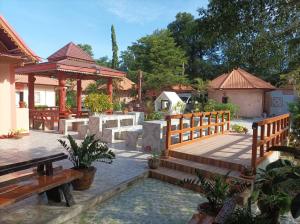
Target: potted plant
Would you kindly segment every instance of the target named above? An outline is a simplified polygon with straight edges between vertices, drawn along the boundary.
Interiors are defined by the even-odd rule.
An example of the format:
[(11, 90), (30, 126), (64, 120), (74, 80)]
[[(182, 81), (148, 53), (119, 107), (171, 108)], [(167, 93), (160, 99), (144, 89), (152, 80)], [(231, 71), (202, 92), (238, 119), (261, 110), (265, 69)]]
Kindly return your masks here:
[(242, 171), (240, 176), (243, 178), (247, 179), (251, 179), (251, 180), (255, 178), (255, 176), (253, 168), (250, 166), (244, 166), (243, 170)]
[(160, 154), (156, 151), (158, 150), (152, 150), (150, 146), (147, 146), (145, 149), (146, 152), (151, 153), (151, 155), (152, 156), (148, 157), (148, 165), (150, 169), (157, 169), (159, 167), (160, 161)]
[(69, 146), (64, 140), (59, 139), (60, 144), (68, 151), (69, 155), (69, 159), (74, 165), (73, 169), (75, 169), (83, 173), (83, 177), (79, 179), (72, 182), (74, 190), (85, 190), (89, 188), (93, 182), (96, 171), (96, 168), (92, 164), (97, 161), (106, 163), (111, 164), (115, 158), (115, 154), (108, 148), (107, 144), (100, 142), (100, 140), (95, 139), (93, 135), (86, 136), (79, 146), (72, 136), (68, 135), (67, 138), (69, 142)]
[(198, 205), (198, 210), (202, 217), (203, 216), (215, 217), (219, 212), (223, 205), (225, 200), (235, 195), (243, 192), (249, 187), (249, 183), (247, 182), (238, 181), (230, 182), (228, 177), (230, 172), (228, 172), (225, 176), (219, 175), (213, 175), (208, 177), (200, 170), (196, 169), (195, 171), (197, 178), (195, 179), (185, 179), (179, 184), (191, 187), (196, 188), (206, 197), (208, 202), (205, 202)]
[(110, 101), (110, 100), (109, 96), (101, 93), (92, 93), (85, 97), (84, 102), (85, 107), (89, 108), (91, 113), (96, 114), (102, 113), (106, 111), (110, 110), (113, 108), (113, 104)]
[(27, 106), (26, 102), (24, 101), (19, 101), (19, 108), (26, 108)]

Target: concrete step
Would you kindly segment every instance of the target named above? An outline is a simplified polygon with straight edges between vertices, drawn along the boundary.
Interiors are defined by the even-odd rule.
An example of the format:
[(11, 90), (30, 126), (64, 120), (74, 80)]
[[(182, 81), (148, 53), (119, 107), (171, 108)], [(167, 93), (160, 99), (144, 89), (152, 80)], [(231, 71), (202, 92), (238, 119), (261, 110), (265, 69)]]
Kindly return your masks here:
[(190, 174), (195, 175), (195, 170), (198, 169), (202, 171), (205, 176), (210, 177), (208, 176), (213, 176), (214, 174), (223, 175), (225, 176), (228, 172), (230, 177), (235, 179), (244, 180), (246, 179), (240, 177), (240, 172), (235, 170), (231, 170), (226, 168), (219, 167), (201, 163), (196, 162), (187, 160), (180, 159), (172, 157), (167, 158), (169, 159), (161, 159), (161, 163), (160, 166), (163, 167), (182, 172)]
[(226, 161), (218, 160), (212, 158), (195, 155), (181, 152), (172, 150), (169, 151), (169, 156), (174, 158), (191, 161), (203, 164), (210, 165), (216, 167), (224, 168), (229, 170), (241, 172), (243, 169), (244, 168), (243, 165)]

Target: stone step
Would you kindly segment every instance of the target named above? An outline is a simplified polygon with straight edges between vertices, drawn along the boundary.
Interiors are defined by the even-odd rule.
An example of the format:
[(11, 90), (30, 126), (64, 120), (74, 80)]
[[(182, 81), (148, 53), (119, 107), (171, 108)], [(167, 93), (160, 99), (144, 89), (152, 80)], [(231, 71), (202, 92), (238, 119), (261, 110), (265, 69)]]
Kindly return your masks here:
[(197, 169), (201, 170), (204, 175), (208, 177), (214, 175), (214, 174), (223, 175), (225, 176), (228, 172), (229, 173), (229, 177), (241, 180), (245, 180), (246, 179), (240, 177), (240, 172), (238, 171), (232, 170), (225, 168), (210, 165), (196, 162), (187, 160), (180, 159), (172, 157), (167, 158), (169, 159), (161, 159), (161, 163), (160, 166), (174, 170), (179, 171), (190, 174), (195, 175), (195, 170)]
[(150, 168), (149, 177), (153, 178), (166, 182), (177, 185), (179, 185), (185, 188), (199, 192), (201, 192), (200, 188), (199, 187), (184, 185), (180, 185), (180, 181), (181, 181), (188, 178), (191, 179), (193, 179), (198, 178), (194, 175), (183, 172), (163, 167), (159, 167), (158, 169), (151, 169)]
[(224, 168), (230, 170), (237, 171), (241, 172), (243, 169), (244, 168), (243, 165), (226, 161), (218, 160), (212, 158), (196, 155), (190, 154), (172, 150), (169, 151), (169, 156), (174, 158), (191, 161), (203, 164), (211, 165), (212, 166)]

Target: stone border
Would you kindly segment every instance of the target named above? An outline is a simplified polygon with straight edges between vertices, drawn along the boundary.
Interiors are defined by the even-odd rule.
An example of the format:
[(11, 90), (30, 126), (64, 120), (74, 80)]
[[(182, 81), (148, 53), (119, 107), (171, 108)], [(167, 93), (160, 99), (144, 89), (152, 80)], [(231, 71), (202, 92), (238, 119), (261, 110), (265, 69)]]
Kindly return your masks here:
[(60, 224), (66, 222), (71, 219), (74, 218), (82, 213), (86, 211), (90, 208), (95, 206), (103, 202), (124, 191), (129, 187), (135, 184), (140, 181), (145, 179), (149, 177), (149, 171), (145, 171), (145, 172), (121, 183), (115, 186), (111, 189), (105, 192), (95, 195), (87, 200), (81, 203), (75, 204), (75, 205), (71, 207), (70, 211), (64, 214), (58, 216), (54, 218), (50, 221), (46, 222), (48, 224)]

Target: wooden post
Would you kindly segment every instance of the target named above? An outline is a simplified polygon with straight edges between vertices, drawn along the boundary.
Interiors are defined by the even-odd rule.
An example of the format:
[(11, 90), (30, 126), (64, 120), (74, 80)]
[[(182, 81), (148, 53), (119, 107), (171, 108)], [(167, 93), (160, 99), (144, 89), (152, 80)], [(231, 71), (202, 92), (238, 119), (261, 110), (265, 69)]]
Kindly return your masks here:
[[(180, 120), (179, 129), (181, 131), (183, 130), (183, 116), (181, 116), (179, 120)], [(179, 134), (179, 142), (182, 143), (183, 141), (183, 133), (181, 132)]]
[(165, 151), (165, 155), (167, 158), (169, 154), (169, 150), (171, 143), (171, 118), (170, 116), (166, 116), (167, 125), (166, 128), (166, 146)]
[(208, 136), (209, 135), (211, 134), (211, 130), (210, 126), (211, 122), (211, 113), (209, 113), (208, 122), (208, 130), (207, 128), (208, 132)]
[(82, 92), (82, 88), (81, 83), (82, 85), (81, 79), (78, 79), (77, 82), (77, 117), (80, 117), (81, 115), (82, 105), (81, 101), (82, 99), (81, 100), (82, 96), (81, 98)]
[[(276, 131), (276, 122), (272, 122), (272, 135), (274, 135)], [(275, 146), (275, 138), (273, 138), (272, 141), (272, 146)]]
[(64, 114), (66, 111), (66, 79), (64, 73), (60, 72), (59, 74), (58, 72), (59, 88), (59, 112), (60, 114)]
[[(276, 123), (277, 128), (276, 131), (277, 134), (280, 132), (280, 121), (279, 119)], [(278, 145), (280, 141), (280, 137), (278, 134), (276, 138), (276, 144)]]
[(35, 107), (35, 101), (34, 97), (35, 99), (34, 93), (35, 89), (34, 87), (34, 83), (36, 79), (33, 75), (28, 75), (28, 106), (29, 110), (33, 110)]
[(218, 124), (218, 112), (216, 113), (215, 122), (215, 133), (213, 134), (217, 134), (218, 132), (219, 127)]
[(200, 139), (203, 135), (203, 114), (201, 114), (200, 117), (200, 123), (199, 121), (200, 125)]
[(252, 127), (253, 131), (252, 149), (252, 156), (251, 163), (252, 169), (253, 169), (255, 173), (256, 171), (256, 165), (257, 149), (257, 136), (258, 132), (257, 127), (257, 123), (253, 123)]
[(230, 129), (230, 111), (228, 111), (227, 114), (227, 131), (231, 130)]
[(190, 119), (190, 129), (191, 127), (190, 136), (190, 140), (193, 140), (194, 136), (194, 130), (193, 132), (194, 124), (194, 115), (193, 113)]
[[(267, 125), (267, 138), (269, 138), (271, 134), (271, 125), (269, 122)], [(268, 151), (270, 147), (270, 141), (267, 142), (266, 151)]]
[[(264, 141), (265, 137), (265, 125), (262, 125), (261, 128), (261, 133), (260, 140), (263, 141)], [(260, 145), (260, 157), (263, 157), (264, 155), (264, 144), (262, 145)]]
[(222, 134), (224, 134), (224, 123), (225, 119), (224, 116), (224, 112), (222, 112), (222, 123), (221, 127), (222, 131)]
[(113, 92), (112, 79), (110, 76), (107, 80), (107, 93), (109, 97), (111, 104), (112, 102), (113, 96)]

